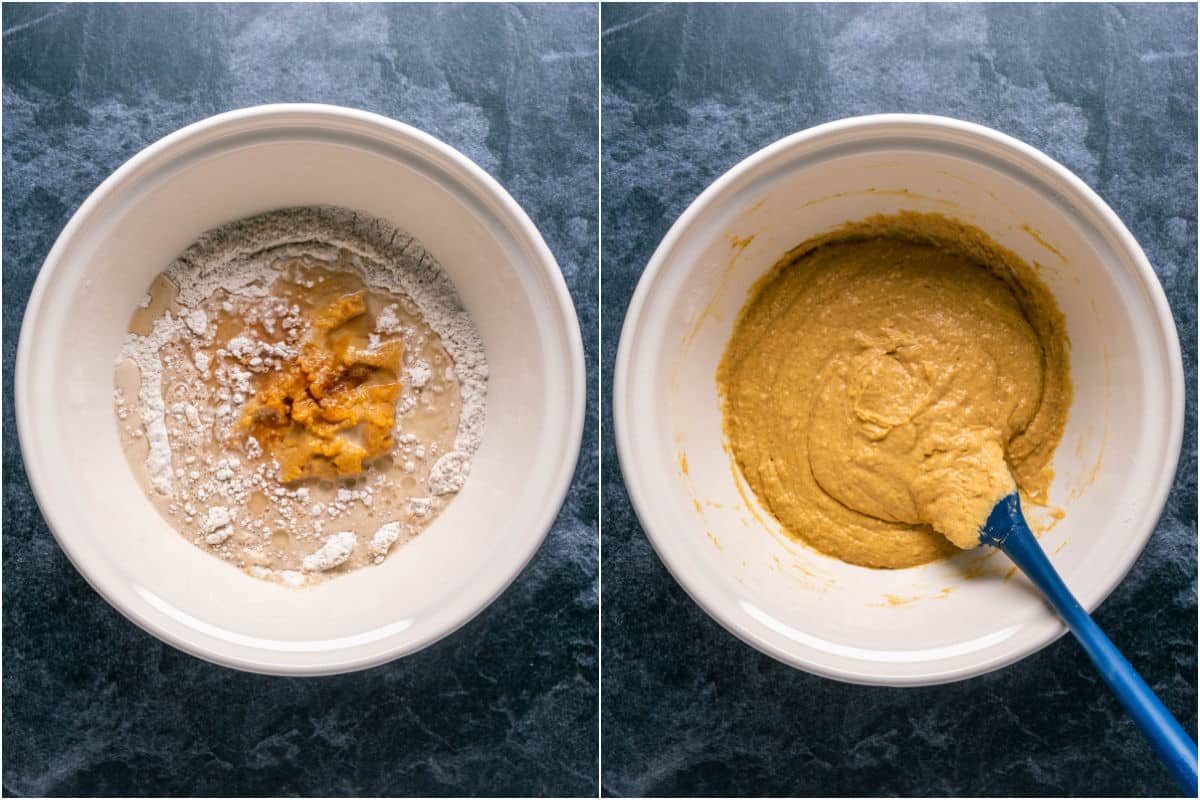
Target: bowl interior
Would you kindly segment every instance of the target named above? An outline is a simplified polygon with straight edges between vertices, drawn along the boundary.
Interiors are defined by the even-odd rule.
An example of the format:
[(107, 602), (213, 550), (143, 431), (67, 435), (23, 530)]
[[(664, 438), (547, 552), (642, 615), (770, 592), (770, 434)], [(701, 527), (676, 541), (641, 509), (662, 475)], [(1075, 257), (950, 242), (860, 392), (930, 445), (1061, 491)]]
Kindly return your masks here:
[[(1066, 515), (1041, 535), (1041, 543), (1083, 605), (1094, 608), (1127, 572), (1153, 529), (1178, 455), (1180, 383), (1155, 297), (1136, 266), (1139, 256), (1051, 170), (1004, 146), (952, 132), (874, 126), (778, 148), (692, 208), (659, 251), (626, 328), (615, 403), (622, 441), (636, 443), (637, 458), (621, 460), (639, 513), (661, 556), (695, 599), (730, 630), (770, 654), (806, 669), (837, 678), (872, 683), (921, 684), (967, 677), (1010, 662), (1049, 642), (1063, 630), (1057, 619), (1000, 552), (982, 548), (936, 564), (898, 571), (867, 570), (826, 557), (789, 539), (749, 491), (724, 447), (715, 371), (749, 287), (792, 246), (844, 222), (900, 210), (943, 213), (977, 226), (1039, 268), (1067, 318), (1075, 395), (1066, 431), (1055, 458), (1051, 505)], [(1026, 510), (1035, 525), (1054, 522), (1047, 510)]]
[[(577, 326), (553, 259), (514, 202), (446, 147), (401, 126), (328, 112), (298, 111), (226, 119), (163, 145), (77, 216), (52, 255), (28, 311), (17, 384), (23, 449), (40, 505), (72, 560), (103, 595), (141, 625), (200, 656), (247, 668), (276, 672), (326, 672), (378, 662), (419, 648), (462, 624), (503, 590), (533, 553), (557, 512), (577, 455), (582, 404), (582, 365)], [(309, 204), (339, 205), (382, 217), (416, 236), (448, 272), (482, 335), (490, 368), (486, 429), (466, 486), (431, 527), (383, 563), (299, 592), (253, 579), (182, 540), (146, 501), (120, 450), (111, 399), (114, 361), (130, 315), (153, 277), (200, 233), (222, 223), (274, 208)]]

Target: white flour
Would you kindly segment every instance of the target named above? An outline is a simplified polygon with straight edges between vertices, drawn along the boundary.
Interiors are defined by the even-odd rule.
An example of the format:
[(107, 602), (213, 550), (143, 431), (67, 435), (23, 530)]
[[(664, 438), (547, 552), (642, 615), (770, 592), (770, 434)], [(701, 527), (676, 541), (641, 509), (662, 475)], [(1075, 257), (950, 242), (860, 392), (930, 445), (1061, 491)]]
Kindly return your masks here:
[(322, 571), (331, 569), (344, 563), (349, 559), (356, 544), (356, 535), (348, 530), (330, 535), (321, 548), (303, 559), (303, 567), (305, 571)]
[(400, 538), (402, 531), (401, 525), (397, 522), (390, 522), (380, 527), (374, 534), (370, 543), (370, 550), (375, 559), (376, 563), (382, 562), (393, 544)]
[[(271, 534), (253, 515), (237, 514), (254, 492), (267, 494), (275, 510), (294, 521), (294, 509), (303, 508), (315, 518), (314, 527), (300, 534), (324, 543), (302, 559), (303, 571), (277, 570), (273, 576), (289, 585), (304, 585), (307, 574), (330, 570), (348, 561), (358, 543), (353, 531), (324, 535), (321, 525), (342, 515), (355, 503), (369, 508), (386, 485), (379, 483), (339, 491), (334, 501), (309, 505), (308, 489), (279, 486), (269, 465), (243, 466), (237, 455), (173, 463), (171, 436), (183, 435), (192, 447), (215, 425), (228, 431), (252, 392), (252, 375), (280, 369), (284, 360), (294, 358), (307, 326), (293, 309), (268, 293), (280, 273), (275, 264), (303, 256), (331, 263), (347, 257), (369, 287), (407, 296), (453, 361), (444, 374), (457, 380), (462, 402), (452, 448), (427, 447), (402, 430), (403, 416), (414, 401), (407, 395), (397, 409), (395, 456), (406, 474), (416, 467), (411, 459), (431, 459), (426, 487), (431, 497), (452, 494), (463, 488), (485, 421), (487, 366), (481, 339), (447, 275), (418, 242), (383, 221), (335, 207), (310, 207), (273, 211), (207, 231), (164, 271), (178, 290), (179, 314), (162, 313), (147, 336), (128, 335), (116, 361), (133, 360), (139, 369), (138, 407), (149, 450), (145, 464), (153, 490), (171, 501), (169, 513), (183, 518), (199, 542), (235, 559), (227, 544), (237, 528), (268, 539)], [(220, 348), (215, 321), (201, 306), (219, 290), (255, 300), (264, 310), (259, 317), (245, 319), (287, 339), (273, 343), (237, 335)], [(173, 368), (178, 357), (163, 350), (171, 342), (189, 342), (190, 353), (183, 361), (222, 386), (213, 404), (199, 409), (183, 396), (164, 397), (164, 368)], [(376, 564), (415, 529), (396, 520), (380, 525), (365, 550)], [(381, 335), (406, 334), (394, 304), (377, 314), (375, 341)], [(404, 369), (405, 382), (419, 391), (435, 376), (430, 364), (418, 358)], [(430, 515), (432, 499), (414, 498), (406, 509), (414, 521)], [(254, 437), (244, 438), (244, 454), (253, 461), (263, 452)], [(113, 400), (120, 419), (127, 415), (124, 397), (117, 393)], [(256, 564), (247, 571), (258, 577), (271, 576), (273, 571)], [(231, 313), (233, 304), (225, 302), (221, 311)], [(206, 508), (213, 500), (229, 504)], [(219, 348), (211, 355), (200, 348)]]
[[(179, 288), (178, 303), (193, 307), (220, 289), (239, 294), (264, 297), (276, 273), (271, 264), (280, 259), (305, 255), (334, 262), (341, 251), (349, 252), (368, 285), (406, 295), (413, 300), (428, 325), (436, 332), (453, 360), (462, 395), (461, 418), (454, 451), (443, 456), (435, 493), (442, 494), (460, 490), (469, 472), (470, 458), (479, 447), (485, 418), (487, 367), (483, 344), (450, 279), (435, 260), (417, 240), (383, 220), (342, 208), (318, 206), (271, 211), (205, 232), (165, 272)], [(395, 309), (384, 309), (376, 323), (382, 332), (394, 332), (397, 327)]]
[(117, 363), (132, 358), (139, 366), (140, 376), (139, 398), (141, 410), (140, 416), (149, 445), (146, 467), (154, 490), (164, 495), (170, 495), (173, 487), (171, 450), (166, 428), (165, 415), (166, 411), (162, 388), (163, 364), (158, 354), (164, 345), (180, 333), (180, 322), (167, 313), (154, 322), (152, 332), (147, 336), (128, 335), (118, 355)]

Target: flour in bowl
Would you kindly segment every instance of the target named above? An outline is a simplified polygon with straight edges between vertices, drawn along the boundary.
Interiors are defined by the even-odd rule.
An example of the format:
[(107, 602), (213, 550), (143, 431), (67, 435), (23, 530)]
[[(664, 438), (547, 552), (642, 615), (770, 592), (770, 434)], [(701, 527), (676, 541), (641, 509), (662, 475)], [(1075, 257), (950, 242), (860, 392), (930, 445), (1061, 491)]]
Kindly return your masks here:
[(466, 483), (485, 421), (487, 366), (481, 339), (447, 275), (417, 241), (381, 220), (340, 208), (309, 207), (272, 211), (206, 232), (157, 277), (133, 314), (128, 335), (118, 355), (113, 398), (121, 438), (131, 466), (155, 506), (186, 539), (253, 576), (291, 586), (305, 585), (367, 565), (378, 564), (430, 524)]

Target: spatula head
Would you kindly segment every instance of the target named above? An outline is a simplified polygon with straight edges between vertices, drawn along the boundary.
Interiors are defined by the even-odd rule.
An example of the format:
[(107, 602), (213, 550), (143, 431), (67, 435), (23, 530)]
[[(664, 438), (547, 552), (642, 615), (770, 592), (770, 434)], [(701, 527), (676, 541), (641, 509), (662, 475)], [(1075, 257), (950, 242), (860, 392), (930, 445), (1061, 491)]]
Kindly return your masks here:
[(999, 547), (1003, 544), (1008, 535), (1015, 529), (1026, 525), (1021, 509), (1018, 492), (1012, 492), (997, 502), (993, 508), (980, 532), (980, 543)]

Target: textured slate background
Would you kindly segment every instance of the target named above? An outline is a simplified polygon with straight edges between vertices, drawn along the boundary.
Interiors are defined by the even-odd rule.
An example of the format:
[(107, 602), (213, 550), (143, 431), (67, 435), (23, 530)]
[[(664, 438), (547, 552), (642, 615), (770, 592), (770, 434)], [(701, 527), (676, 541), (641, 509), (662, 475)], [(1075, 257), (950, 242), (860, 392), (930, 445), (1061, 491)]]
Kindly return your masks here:
[(597, 562), (596, 397), (591, 397), (583, 451), (572, 492), (548, 540), (529, 567), (497, 602), (456, 634), (419, 654), (364, 673), (311, 680), (258, 677), (211, 666), (164, 646), (123, 619), (86, 585), (55, 545), (31, 497), (21, 465), (12, 413), (12, 366), (23, 309), (40, 264), (69, 216), (104, 177), (142, 147), (186, 124), (221, 111), (264, 102), (315, 101), (358, 107), (415, 124), (460, 149), (498, 179), (528, 211), (559, 260), (578, 307), (590, 365), (597, 361), (596, 161), (597, 109), (596, 7), (190, 6), (6, 6), (3, 13), (4, 483), (3, 677), (4, 789), (7, 794), (366, 794), (596, 794)]
[[(1166, 513), (1133, 572), (1100, 609), (1097, 619), (1194, 735), (1196, 728), (1196, 11), (1194, 6), (772, 6), (768, 7), (607, 5), (602, 9), (603, 143), (603, 374), (609, 387), (621, 321), (641, 270), (668, 227), (705, 186), (741, 159), (783, 135), (826, 121), (864, 113), (899, 111), (943, 114), (984, 123), (1037, 146), (1076, 172), (1110, 203), (1141, 242), (1170, 296), (1183, 348), (1189, 388), (1184, 453)], [(1073, 640), (1063, 639), (1017, 666), (951, 686), (898, 690), (843, 685), (789, 669), (736, 641), (690, 601), (658, 561), (627, 503), (606, 412), (603, 463), (603, 788), (610, 794), (970, 795), (1173, 794), (1176, 790)]]

